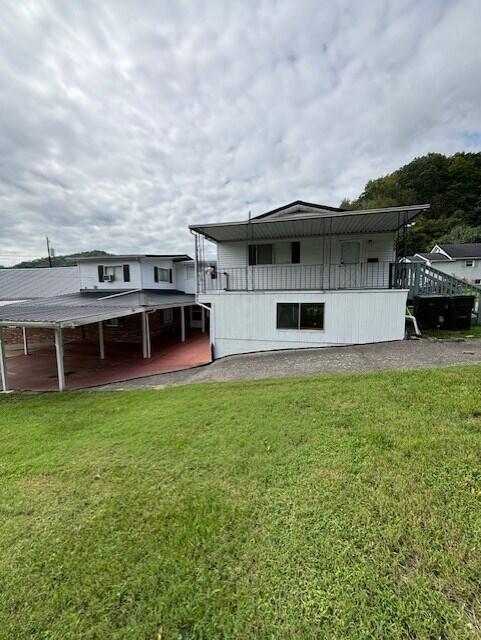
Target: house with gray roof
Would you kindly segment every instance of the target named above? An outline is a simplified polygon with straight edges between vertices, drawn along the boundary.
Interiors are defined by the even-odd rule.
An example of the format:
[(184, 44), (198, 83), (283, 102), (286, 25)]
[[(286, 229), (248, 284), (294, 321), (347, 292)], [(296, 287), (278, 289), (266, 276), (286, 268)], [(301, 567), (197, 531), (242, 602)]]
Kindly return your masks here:
[[(139, 344), (139, 357), (151, 361), (154, 349), (152, 338), (164, 338), (162, 345), (171, 336), (175, 342), (185, 343), (189, 332), (206, 333), (208, 309), (197, 304), (195, 298), (195, 263), (187, 254), (128, 254), (77, 258), (78, 267), (55, 269), (31, 269), (27, 271), (56, 271), (49, 279), (37, 278), (35, 273), (23, 279), (16, 274), (4, 278), (3, 297), (10, 303), (0, 306), (0, 366), (3, 389), (7, 390), (9, 386), (6, 353), (7, 332), (15, 329), (23, 331), (24, 355), (29, 356), (28, 335), (42, 331), (50, 337), (51, 348), (55, 354), (59, 390), (65, 389), (64, 346), (76, 342), (78, 354), (82, 344), (95, 340), (100, 360), (106, 360), (106, 344), (116, 344), (111, 353), (116, 355), (120, 352), (122, 344)], [(169, 343), (169, 357), (176, 366), (175, 348)], [(205, 353), (210, 352), (207, 336)], [(71, 278), (62, 277), (62, 273), (71, 274)], [(194, 357), (189, 362), (200, 363)], [(0, 272), (0, 291), (2, 282), (2, 272)], [(198, 355), (202, 349), (196, 347)], [(92, 385), (95, 377), (92, 373)]]
[(430, 253), (417, 253), (404, 259), (404, 262), (423, 263), (447, 274), (466, 281), (472, 284), (481, 285), (481, 243), (461, 243), (457, 244), (435, 244)]

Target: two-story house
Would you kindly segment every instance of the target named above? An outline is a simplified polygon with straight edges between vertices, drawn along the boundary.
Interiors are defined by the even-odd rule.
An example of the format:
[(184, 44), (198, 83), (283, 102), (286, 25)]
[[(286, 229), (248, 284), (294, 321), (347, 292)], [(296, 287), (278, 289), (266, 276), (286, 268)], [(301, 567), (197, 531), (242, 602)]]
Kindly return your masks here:
[[(197, 284), (197, 301), (211, 308), (210, 338), (215, 358), (241, 353), (292, 348), (330, 346), (400, 340), (404, 337), (407, 290), (400, 288), (395, 273), (396, 252), (401, 246), (406, 228), (421, 211), (430, 205), (418, 205), (353, 211), (298, 201), (246, 220), (193, 225), (189, 228), (196, 236)], [(205, 254), (204, 239), (215, 244), (217, 251), (217, 266), (214, 270), (202, 260)]]
[[(23, 334), (25, 356), (32, 356), (30, 370), (34, 372), (39, 360), (29, 347), (30, 341), (42, 339), (56, 356), (56, 368), (59, 389), (63, 389), (66, 384), (64, 357), (66, 348), (71, 355), (75, 350), (77, 360), (70, 359), (69, 370), (70, 380), (77, 378), (78, 386), (89, 386), (98, 383), (99, 377), (91, 372), (91, 380), (80, 374), (82, 354), (92, 354), (92, 344), (95, 350), (94, 360), (97, 356), (113, 374), (115, 363), (117, 379), (133, 377), (183, 368), (211, 361), (208, 340), (201, 335), (208, 329), (209, 318), (204, 307), (197, 304), (195, 298), (195, 263), (187, 254), (170, 255), (129, 254), (78, 258), (79, 290), (74, 293), (24, 301), (0, 307), (0, 370), (4, 391), (8, 388), (8, 370), (17, 363), (19, 369), (12, 378), (20, 389), (22, 363), (10, 357), (7, 364), (5, 346), (12, 332)], [(141, 356), (150, 362), (148, 369), (139, 368), (126, 372), (125, 363)], [(187, 337), (196, 340), (192, 353), (185, 346), (181, 352), (176, 346), (188, 342)], [(39, 387), (35, 380), (29, 388), (49, 388), (48, 384)], [(101, 381), (110, 381), (105, 368), (106, 374)], [(158, 363), (158, 368), (152, 365), (153, 360)], [(126, 357), (124, 362), (121, 358), (122, 352)]]
[(425, 264), (454, 277), (464, 280), (472, 284), (481, 285), (481, 243), (459, 243), (455, 244), (435, 244), (430, 253), (417, 253), (411, 256), (407, 256), (404, 260), (406, 262)]

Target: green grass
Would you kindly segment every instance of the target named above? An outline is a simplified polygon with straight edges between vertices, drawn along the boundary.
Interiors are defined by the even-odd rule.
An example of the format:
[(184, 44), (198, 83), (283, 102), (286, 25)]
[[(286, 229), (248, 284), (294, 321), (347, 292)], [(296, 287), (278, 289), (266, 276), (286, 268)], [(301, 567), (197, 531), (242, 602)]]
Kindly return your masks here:
[(96, 639), (348, 639), (481, 638), (481, 366), (409, 372), (189, 386), (156, 391), (71, 393), (0, 398), (0, 638), (45, 640)]
[(431, 330), (423, 330), (422, 332), (423, 336), (429, 337), (433, 337), (441, 339), (471, 338), (481, 338), (481, 325), (474, 325), (468, 330), (455, 331), (435, 329)]

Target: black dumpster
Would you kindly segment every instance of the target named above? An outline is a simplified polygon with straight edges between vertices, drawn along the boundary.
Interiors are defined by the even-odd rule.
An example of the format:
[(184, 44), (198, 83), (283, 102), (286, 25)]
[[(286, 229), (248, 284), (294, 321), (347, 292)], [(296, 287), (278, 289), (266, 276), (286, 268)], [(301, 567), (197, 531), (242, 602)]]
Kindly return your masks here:
[(459, 295), (450, 297), (450, 311), (446, 328), (452, 330), (469, 330), (471, 327), (472, 314), (475, 300), (474, 296), (466, 295)]
[(469, 330), (471, 326), (472, 311), (474, 306), (474, 296), (460, 295), (455, 295), (449, 296), (445, 295), (429, 294), (429, 295), (414, 296), (414, 306), (413, 313), (421, 329)]
[(414, 296), (413, 307), (413, 314), (416, 318), (418, 324), (421, 329), (434, 329), (441, 328), (445, 329), (450, 309), (449, 296), (445, 296), (433, 294), (427, 295)]

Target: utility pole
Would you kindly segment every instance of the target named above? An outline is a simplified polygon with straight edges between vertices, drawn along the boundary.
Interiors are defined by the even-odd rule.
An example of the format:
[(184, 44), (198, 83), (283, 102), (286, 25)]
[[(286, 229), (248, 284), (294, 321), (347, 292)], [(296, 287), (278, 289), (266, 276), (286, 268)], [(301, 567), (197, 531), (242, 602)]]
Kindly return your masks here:
[(48, 255), (49, 267), (52, 267), (52, 259), (50, 249), (50, 245), (48, 235), (46, 238), (47, 249)]

